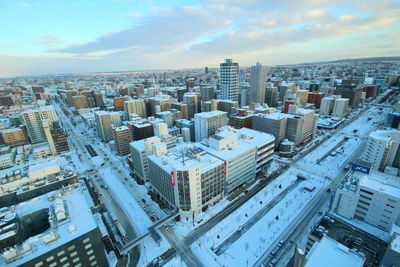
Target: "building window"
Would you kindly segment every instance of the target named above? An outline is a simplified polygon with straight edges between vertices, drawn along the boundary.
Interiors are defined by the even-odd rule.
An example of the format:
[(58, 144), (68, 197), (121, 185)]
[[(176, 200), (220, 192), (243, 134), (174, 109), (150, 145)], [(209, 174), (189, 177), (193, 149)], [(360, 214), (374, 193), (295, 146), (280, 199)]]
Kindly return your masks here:
[(71, 253), (70, 256), (73, 257), (77, 255), (77, 252), (75, 251)]
[(96, 258), (95, 257), (94, 255), (89, 257), (89, 261), (91, 261)]
[(83, 243), (86, 243), (90, 241), (89, 237), (84, 239), (83, 238)]
[(57, 266), (57, 263), (55, 262), (51, 264), (50, 263), (49, 267), (53, 267)]
[(64, 257), (60, 259), (60, 261), (61, 263), (66, 261), (67, 259), (67, 257)]
[(85, 249), (88, 249), (92, 247), (92, 246), (93, 245), (89, 244), (85, 246)]
[(43, 266), (43, 262), (41, 261), (37, 263), (36, 262), (35, 267), (38, 267)]
[(75, 258), (71, 261), (74, 263), (78, 262), (79, 260), (79, 258)]
[(54, 258), (54, 256), (51, 256), (47, 258), (46, 261), (49, 262), (53, 260)]
[(68, 251), (71, 251), (75, 249), (75, 245), (71, 245), (73, 246), (68, 247)]
[(65, 254), (65, 251), (61, 251), (57, 253), (58, 258), (59, 257)]

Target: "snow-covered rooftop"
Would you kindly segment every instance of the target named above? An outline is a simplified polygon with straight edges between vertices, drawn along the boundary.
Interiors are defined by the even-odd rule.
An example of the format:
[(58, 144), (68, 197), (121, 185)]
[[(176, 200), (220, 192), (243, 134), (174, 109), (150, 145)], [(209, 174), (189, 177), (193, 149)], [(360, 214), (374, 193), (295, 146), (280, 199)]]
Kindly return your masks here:
[(306, 263), (304, 267), (322, 267), (320, 266), (329, 267), (343, 266), (362, 267), (366, 258), (362, 253), (358, 253), (330, 238), (325, 236), (320, 242), (315, 244), (308, 254)]
[[(96, 228), (97, 226), (92, 214), (87, 210), (89, 209), (85, 195), (81, 193), (81, 190), (71, 188), (71, 191), (66, 190), (63, 194), (61, 191), (54, 191), (19, 204), (15, 206), (15, 211), (21, 219), (25, 215), (26, 215), (42, 209), (47, 209), (51, 210), (51, 207), (59, 204), (57, 203), (65, 203), (67, 208), (68, 214), (66, 219), (59, 221), (48, 229), (47, 231), (30, 238), (23, 243), (22, 246), (29, 244), (31, 249), (31, 250), (17, 257), (17, 259), (9, 264), (7, 264), (4, 257), (0, 257), (0, 266), (17, 266), (21, 265), (66, 243)], [(46, 245), (44, 238), (53, 232), (57, 239)], [(55, 196), (54, 200), (51, 200), (51, 196)]]

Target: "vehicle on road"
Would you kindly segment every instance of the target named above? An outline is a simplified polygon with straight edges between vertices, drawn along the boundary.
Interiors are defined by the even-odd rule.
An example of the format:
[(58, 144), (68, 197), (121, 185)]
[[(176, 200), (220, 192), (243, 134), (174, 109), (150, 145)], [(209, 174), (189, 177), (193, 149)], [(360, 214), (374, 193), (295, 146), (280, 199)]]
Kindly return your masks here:
[(154, 216), (150, 216), (150, 220), (151, 218), (152, 222), (156, 222), (154, 221), (156, 220)]
[(284, 244), (284, 240), (280, 240), (278, 243), (278, 247), (280, 247)]

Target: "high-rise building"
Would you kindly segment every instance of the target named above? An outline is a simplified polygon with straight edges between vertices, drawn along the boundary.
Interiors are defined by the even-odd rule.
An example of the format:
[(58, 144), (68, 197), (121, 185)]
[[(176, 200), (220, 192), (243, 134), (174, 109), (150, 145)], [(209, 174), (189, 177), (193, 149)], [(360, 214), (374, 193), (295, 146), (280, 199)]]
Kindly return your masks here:
[(39, 110), (27, 110), (23, 112), (22, 111), (21, 115), (25, 124), (28, 134), (29, 137), (32, 143), (36, 143), (45, 142), (46, 140), (46, 136), (43, 127), (41, 119)]
[(212, 86), (201, 86), (200, 88), (201, 100), (202, 102), (209, 101), (216, 98), (215, 93), (214, 87)]
[(135, 86), (135, 89), (134, 90), (137, 97), (139, 97), (145, 95), (144, 90), (144, 85), (142, 84)]
[(194, 93), (188, 92), (183, 95), (183, 103), (188, 105), (188, 113), (189, 119), (192, 119), (194, 116), (194, 114), (198, 113), (198, 108), (199, 110), (198, 103), (198, 99), (197, 101), (198, 95)]
[(256, 66), (251, 66), (251, 70), (250, 91), (250, 103), (256, 103), (262, 105), (264, 104), (265, 96), (267, 72), (267, 67), (266, 66), (262, 66), (261, 64), (257, 62)]
[(102, 94), (100, 91), (93, 91), (93, 95), (96, 107), (100, 107), (98, 108), (103, 109), (105, 106)]
[(115, 97), (114, 100), (114, 107), (115, 111), (123, 111), (124, 109), (124, 102), (128, 100), (128, 97), (124, 96), (119, 96), (121, 97)]
[(88, 108), (88, 102), (86, 96), (82, 95), (77, 95), (72, 97), (73, 105), (74, 106), (76, 110)]
[(205, 139), (215, 134), (216, 130), (223, 126), (227, 125), (227, 114), (228, 113), (217, 110), (215, 111), (198, 113), (194, 115), (195, 123), (195, 138), (196, 142), (200, 142)]
[(311, 92), (308, 94), (308, 98), (307, 102), (310, 103), (315, 104), (315, 108), (319, 109), (321, 105), (321, 102), (324, 97), (325, 94), (322, 92)]
[(335, 100), (331, 116), (342, 118), (343, 117), (346, 115), (349, 107), (349, 99), (345, 98), (337, 98), (339, 99), (335, 99)]
[(275, 149), (278, 149), (280, 142), (284, 140), (286, 136), (288, 118), (294, 117), (293, 115), (281, 113), (277, 113), (265, 114), (260, 113), (254, 115), (252, 121), (252, 128), (259, 131), (271, 134), (275, 137)]
[(39, 108), (40, 114), (42, 120), (48, 119), (52, 121), (50, 122), (54, 122), (58, 121), (58, 119), (56, 111), (52, 105), (47, 105), (49, 106), (43, 106)]
[(188, 120), (189, 119), (188, 110), (188, 105), (180, 102), (178, 103), (171, 103), (171, 108), (177, 109), (177, 110), (181, 112), (181, 118), (184, 119)]
[(134, 172), (139, 179), (143, 182), (149, 180), (149, 175), (148, 156), (152, 154), (153, 149), (153, 145), (161, 143), (161, 139), (155, 136), (144, 139), (136, 141), (130, 142), (129, 147), (130, 145), (130, 152), (132, 156), (132, 163)]
[(88, 106), (89, 108), (93, 108), (94, 106), (93, 96), (92, 92), (88, 90), (85, 90), (80, 93), (85, 96), (86, 96), (87, 102), (88, 102)]
[(278, 105), (278, 88), (276, 87), (268, 87), (266, 88), (265, 103), (267, 103), (269, 107), (277, 107)]
[(110, 141), (113, 137), (110, 113), (104, 111), (100, 111), (95, 113), (95, 117), (97, 133), (100, 138), (104, 141)]
[(222, 92), (222, 99), (230, 100), (234, 101), (238, 101), (239, 89), (239, 64), (237, 63), (233, 63), (232, 59), (225, 59), (225, 62), (220, 64), (220, 78), (219, 82), (220, 84), (220, 88)]
[(233, 108), (238, 108), (238, 103), (237, 101), (225, 100), (213, 100), (211, 101), (212, 109), (214, 105), (215, 107), (215, 103), (217, 103), (217, 108), (218, 110), (226, 112), (229, 117), (233, 110)]
[(378, 130), (371, 133), (368, 138), (367, 144), (363, 153), (360, 159), (371, 164), (372, 164), (371, 168), (379, 171), (384, 171), (387, 166), (391, 167), (400, 168), (400, 151), (399, 147), (400, 143), (400, 131), (391, 129), (389, 130)]
[(184, 94), (188, 92), (188, 89), (186, 88), (178, 88), (177, 91), (178, 102), (182, 102), (183, 100), (183, 98)]
[(52, 126), (51, 133), (51, 134), (54, 144), (57, 154), (60, 154), (67, 153), (70, 151), (68, 143), (66, 134), (65, 134), (64, 130), (61, 126), (59, 122), (54, 122)]
[(122, 126), (114, 128), (113, 129), (114, 144), (116, 152), (119, 156), (124, 156), (129, 154), (130, 153), (130, 149), (129, 144), (132, 140), (131, 139), (131, 134), (129, 128), (126, 126)]
[(124, 108), (126, 115), (127, 119), (129, 118), (129, 114), (132, 113), (136, 114), (143, 118), (146, 118), (146, 109), (145, 102), (141, 99), (137, 100), (124, 101)]

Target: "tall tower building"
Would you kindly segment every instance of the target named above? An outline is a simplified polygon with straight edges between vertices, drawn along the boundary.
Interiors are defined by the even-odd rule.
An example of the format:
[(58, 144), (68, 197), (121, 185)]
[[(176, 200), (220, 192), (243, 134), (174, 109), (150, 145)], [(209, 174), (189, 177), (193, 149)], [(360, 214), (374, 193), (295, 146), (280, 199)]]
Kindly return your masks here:
[(131, 134), (129, 128), (126, 126), (120, 126), (122, 127), (113, 128), (114, 141), (116, 153), (120, 156), (128, 155), (130, 152), (130, 148), (129, 144), (132, 140), (131, 139)]
[(28, 135), (32, 143), (37, 143), (44, 142), (46, 141), (46, 137), (40, 116), (40, 112), (37, 110), (29, 110), (22, 112), (21, 115), (26, 126), (28, 133)]
[(205, 139), (215, 134), (216, 131), (220, 128), (227, 125), (227, 113), (222, 111), (216, 110), (215, 111), (198, 113), (194, 115), (195, 121), (195, 138), (196, 142), (200, 142)]
[(105, 141), (109, 141), (113, 138), (113, 134), (111, 124), (111, 117), (109, 113), (104, 111), (100, 111), (95, 113), (95, 117), (96, 125), (97, 132), (100, 138)]
[(188, 105), (188, 113), (189, 119), (193, 118), (194, 116), (194, 114), (198, 113), (198, 103), (197, 99), (198, 95), (194, 93), (188, 92), (183, 95), (183, 102)]
[(261, 65), (261, 64), (257, 62), (256, 66), (252, 66), (251, 69), (250, 91), (250, 103), (257, 103), (261, 105), (265, 104), (264, 103), (266, 86), (266, 84), (267, 67)]
[(233, 64), (232, 59), (225, 59), (225, 62), (220, 64), (220, 87), (222, 91), (222, 99), (225, 99), (234, 101), (238, 101), (239, 87), (239, 65), (238, 63), (234, 63)]
[(93, 93), (93, 95), (96, 107), (100, 107), (102, 110), (105, 106), (102, 94), (100, 91), (96, 91), (91, 93)]

